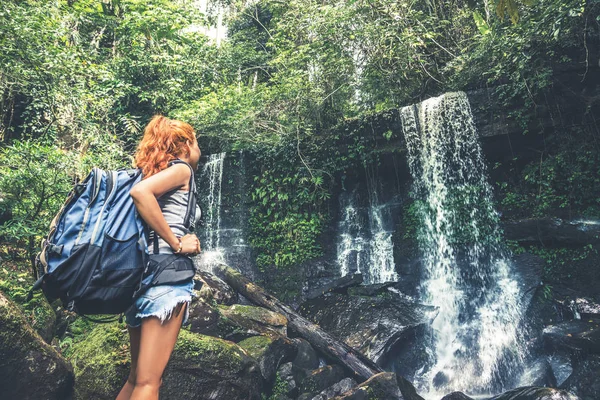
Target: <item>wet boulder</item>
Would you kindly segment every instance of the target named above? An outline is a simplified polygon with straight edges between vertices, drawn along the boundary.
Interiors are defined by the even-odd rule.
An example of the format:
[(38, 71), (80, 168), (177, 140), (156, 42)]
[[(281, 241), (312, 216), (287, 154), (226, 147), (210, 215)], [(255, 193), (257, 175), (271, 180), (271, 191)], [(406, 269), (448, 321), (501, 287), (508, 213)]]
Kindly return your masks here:
[(71, 399), (72, 395), (74, 377), (72, 368), (66, 360), (52, 347), (45, 342), (40, 335), (31, 328), (18, 306), (0, 292), (0, 397), (8, 399), (55, 400)]
[(194, 279), (197, 282), (195, 286), (205, 285), (210, 288), (211, 296), (218, 304), (231, 305), (239, 301), (239, 296), (236, 291), (232, 289), (229, 285), (215, 275), (207, 271), (199, 270)]
[(596, 355), (591, 355), (583, 360), (579, 361), (575, 367), (571, 376), (559, 387), (577, 395), (582, 400), (596, 400), (600, 399), (600, 356)]
[(202, 299), (191, 303), (189, 311), (189, 318), (188, 318), (190, 329), (192, 332), (211, 336), (222, 337), (226, 334), (228, 330), (224, 328), (221, 323), (221, 317), (218, 309), (209, 302)]
[(543, 331), (544, 341), (549, 348), (560, 351), (566, 351), (579, 354), (600, 354), (600, 320), (592, 320), (588, 321), (576, 320), (567, 321), (554, 325), (547, 326)]
[(313, 322), (365, 355), (375, 362), (381, 365), (390, 351), (398, 343), (413, 335), (416, 329), (429, 325), (437, 313), (436, 308), (415, 303), (407, 299), (396, 296), (386, 296), (368, 297), (345, 295), (332, 293), (306, 302), (301, 305), (299, 312)]
[(600, 302), (597, 301), (591, 298), (585, 297), (579, 297), (574, 300), (577, 310), (581, 317), (585, 319), (589, 318), (593, 318), (600, 319)]
[(572, 374), (573, 370), (571, 357), (567, 355), (557, 353), (547, 356), (547, 359), (550, 364), (552, 368), (553, 375), (555, 376), (557, 383), (557, 387), (560, 387), (565, 380)]
[(343, 369), (337, 365), (328, 365), (309, 372), (307, 374), (300, 382), (298, 389), (305, 397), (310, 399), (319, 393), (343, 379), (345, 374)]
[[(164, 374), (160, 394), (160, 399), (191, 399), (206, 400), (210, 399), (259, 400), (262, 388), (262, 379), (259, 366), (246, 352), (234, 343), (213, 337), (192, 333), (186, 330), (181, 330), (175, 349)], [(97, 325), (83, 340), (73, 345), (68, 357), (74, 365), (76, 377), (76, 393), (78, 399), (113, 400), (127, 379), (130, 365), (128, 336), (124, 325), (114, 324)]]
[(565, 390), (552, 388), (540, 387), (523, 387), (519, 388), (513, 389), (494, 397), (488, 400), (580, 400), (577, 396)]
[(312, 400), (328, 400), (333, 398), (336, 396), (346, 392), (350, 390), (358, 384), (351, 378), (345, 378), (324, 390), (320, 393), (312, 398)]
[(513, 257), (512, 261), (513, 261), (512, 265), (515, 273), (519, 275), (518, 281), (522, 295), (522, 302), (524, 307), (527, 308), (542, 282), (542, 273), (545, 262), (541, 257), (527, 252), (524, 252)]
[(472, 400), (474, 399), (470, 397), (461, 392), (453, 392), (443, 397), (441, 400)]
[(521, 375), (518, 387), (519, 386), (553, 387), (558, 385), (550, 362), (544, 357), (540, 357), (532, 362)]
[(364, 382), (348, 391), (338, 396), (334, 397), (334, 400), (369, 400), (373, 399), (388, 400), (409, 400), (409, 398), (405, 398), (399, 388), (396, 378), (396, 374), (389, 372), (383, 372), (373, 376)]
[(262, 376), (267, 382), (274, 378), (277, 370), (281, 364), (288, 362), (296, 356), (297, 350), (296, 346), (291, 340), (283, 336), (274, 339), (271, 337), (262, 335), (252, 337), (239, 342), (238, 345), (248, 352), (259, 364)]
[(300, 338), (294, 338), (292, 340), (296, 346), (297, 350), (296, 356), (292, 362), (296, 367), (312, 370), (319, 367), (319, 358), (316, 352), (310, 343), (304, 339)]

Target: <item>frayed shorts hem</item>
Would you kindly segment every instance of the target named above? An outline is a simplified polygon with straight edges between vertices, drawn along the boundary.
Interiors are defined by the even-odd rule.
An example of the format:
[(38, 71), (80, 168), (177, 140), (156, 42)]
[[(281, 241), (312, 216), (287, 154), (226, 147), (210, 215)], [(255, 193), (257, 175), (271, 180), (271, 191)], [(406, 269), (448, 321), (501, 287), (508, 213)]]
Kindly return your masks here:
[(186, 304), (184, 317), (181, 325), (187, 324), (189, 316), (189, 307), (191, 303), (193, 295), (193, 280), (192, 282), (176, 285), (166, 285), (151, 287), (148, 291), (138, 298), (132, 306), (125, 314), (125, 319), (128, 326), (134, 328), (141, 326), (143, 318), (156, 317), (163, 323), (171, 318), (180, 305)]

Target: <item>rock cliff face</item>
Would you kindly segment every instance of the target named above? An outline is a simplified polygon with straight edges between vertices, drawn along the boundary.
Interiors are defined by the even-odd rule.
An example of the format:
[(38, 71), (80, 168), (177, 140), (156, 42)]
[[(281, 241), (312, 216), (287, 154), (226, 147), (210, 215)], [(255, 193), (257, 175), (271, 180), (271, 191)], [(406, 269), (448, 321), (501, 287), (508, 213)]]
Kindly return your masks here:
[[(294, 269), (298, 288), (306, 295), (333, 281), (343, 273), (344, 268), (354, 272), (362, 262), (365, 282), (372, 280), (364, 270), (366, 264), (393, 262), (400, 281), (406, 283), (405, 292), (413, 295), (420, 277), (420, 261), (416, 254), (416, 245), (410, 239), (415, 236), (406, 214), (413, 201), (410, 195), (412, 180), (407, 161), (407, 149), (399, 109), (393, 109), (359, 120), (348, 120), (336, 128), (350, 141), (341, 147), (350, 146), (354, 136), (365, 138), (365, 152), (373, 152), (375, 161), (335, 175), (328, 207), (331, 219), (319, 241), (324, 255)], [(582, 131), (600, 133), (595, 117), (600, 111), (600, 66), (590, 62), (585, 83), (580, 82), (586, 67), (581, 65), (568, 65), (555, 72), (554, 85), (529, 109), (523, 109), (521, 104), (511, 104), (503, 100), (501, 87), (468, 91), (467, 95), (492, 183), (505, 180), (514, 161), (520, 166), (540, 159), (540, 154), (548, 153), (546, 136), (559, 132)], [(263, 276), (254, 264), (252, 251), (248, 244), (248, 191), (253, 177), (249, 175), (255, 165), (251, 153), (237, 153), (211, 156), (206, 165), (221, 161), (220, 175), (206, 166), (200, 181), (200, 191), (205, 201), (205, 214), (212, 221), (202, 229), (212, 231), (202, 241), (208, 246), (219, 238), (219, 250), (216, 257), (238, 267), (247, 276), (269, 282), (273, 277)], [(502, 223), (508, 239), (524, 244), (542, 241), (546, 245), (574, 245), (598, 240), (598, 224), (591, 221), (545, 218), (508, 220), (503, 217)], [(209, 215), (215, 203), (219, 204), (220, 219)], [(383, 256), (380, 251), (389, 251)]]

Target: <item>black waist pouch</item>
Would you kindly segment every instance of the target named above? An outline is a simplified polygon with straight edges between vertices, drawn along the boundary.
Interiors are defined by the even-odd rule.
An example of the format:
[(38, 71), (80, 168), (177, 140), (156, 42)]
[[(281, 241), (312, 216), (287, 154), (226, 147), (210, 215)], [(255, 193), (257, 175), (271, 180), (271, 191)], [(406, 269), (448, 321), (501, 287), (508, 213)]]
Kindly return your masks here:
[(190, 258), (184, 255), (176, 254), (149, 254), (148, 261), (141, 282), (139, 289), (134, 293), (134, 299), (136, 299), (144, 293), (151, 287), (161, 285), (170, 285), (183, 283), (193, 278), (196, 272), (194, 263)]

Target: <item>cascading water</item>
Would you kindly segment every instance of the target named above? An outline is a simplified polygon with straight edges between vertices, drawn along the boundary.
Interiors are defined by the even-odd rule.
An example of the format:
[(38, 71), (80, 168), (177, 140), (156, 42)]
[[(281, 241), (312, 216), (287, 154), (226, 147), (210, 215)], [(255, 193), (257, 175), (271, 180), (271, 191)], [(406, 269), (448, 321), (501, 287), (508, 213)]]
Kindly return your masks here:
[(223, 166), (226, 153), (211, 154), (204, 166), (202, 173), (202, 180), (209, 183), (207, 192), (202, 187), (200, 190), (206, 200), (204, 212), (204, 221), (203, 234), (204, 240), (202, 243), (201, 264), (209, 265), (213, 265), (224, 261), (223, 249), (220, 248), (221, 210), (221, 189), (223, 174)]
[(392, 229), (387, 229), (386, 222), (388, 219), (384, 218), (384, 213), (388, 204), (380, 204), (378, 193), (379, 189), (378, 187), (379, 181), (374, 177), (375, 173), (370, 173), (367, 169), (367, 188), (369, 195), (369, 222), (371, 234), (369, 254), (369, 276), (368, 283), (380, 283), (392, 281), (397, 281), (398, 277), (395, 271), (395, 266), (393, 254)]
[(494, 209), (491, 188), (487, 181), (486, 170), (468, 100), (464, 93), (450, 93), (401, 110), (402, 125), (408, 150), (409, 165), (414, 181), (413, 195), (420, 206), (419, 246), (424, 258), (424, 276), (420, 290), (422, 302), (439, 307), (439, 313), (432, 325), (431, 363), (416, 375), (421, 376), (415, 383), (427, 398), (439, 398), (450, 391), (457, 390), (473, 394), (493, 394), (501, 391), (511, 384), (522, 364), (525, 352), (522, 347), (518, 329), (521, 318), (520, 293), (517, 282), (512, 274), (509, 254), (502, 245), (497, 213)]
[(202, 252), (195, 260), (199, 268), (206, 271), (212, 271), (216, 265), (225, 264), (242, 272), (251, 279), (255, 279), (255, 272), (252, 252), (246, 240), (247, 231), (246, 188), (246, 167), (247, 161), (245, 155), (242, 151), (238, 152), (213, 154), (208, 157), (202, 169), (198, 175), (198, 199), (204, 211), (203, 226), (197, 227), (196, 232), (201, 242)]
[(340, 269), (341, 276), (344, 276), (351, 272), (356, 273), (362, 273), (361, 269), (365, 267), (365, 246), (366, 242), (363, 230), (364, 225), (360, 218), (359, 211), (356, 204), (354, 192), (350, 194), (343, 193), (341, 203), (343, 214), (338, 226), (339, 232), (337, 247), (337, 262)]
[(343, 192), (340, 199), (342, 214), (338, 227), (337, 262), (342, 277), (350, 273), (363, 273), (365, 283), (380, 283), (398, 280), (394, 262), (393, 253), (392, 230), (388, 228), (389, 220), (384, 215), (390, 204), (380, 204), (377, 193), (376, 180), (367, 173), (367, 190), (369, 194), (369, 202), (368, 207), (358, 207), (356, 199), (356, 190), (350, 193)]

